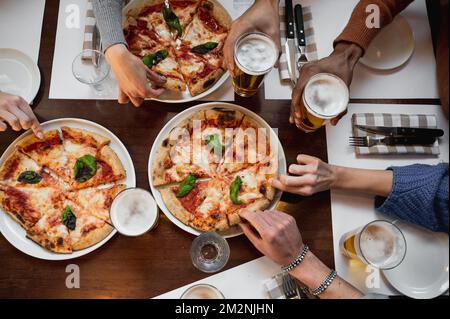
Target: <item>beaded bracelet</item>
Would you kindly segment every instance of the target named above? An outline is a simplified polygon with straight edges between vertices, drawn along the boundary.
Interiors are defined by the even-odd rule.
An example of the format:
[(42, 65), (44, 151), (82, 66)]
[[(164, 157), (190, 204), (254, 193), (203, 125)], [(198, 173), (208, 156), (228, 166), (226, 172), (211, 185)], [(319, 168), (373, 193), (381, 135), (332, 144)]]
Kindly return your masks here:
[(319, 287), (313, 290), (309, 290), (309, 293), (314, 296), (318, 296), (324, 292), (332, 283), (337, 276), (337, 272), (335, 270), (331, 270), (331, 271), (322, 283), (321, 283)]
[(282, 271), (285, 272), (289, 272), (291, 271), (300, 265), (303, 261), (304, 260), (309, 249), (308, 245), (305, 244), (300, 254), (299, 255), (293, 262), (286, 266), (282, 267)]

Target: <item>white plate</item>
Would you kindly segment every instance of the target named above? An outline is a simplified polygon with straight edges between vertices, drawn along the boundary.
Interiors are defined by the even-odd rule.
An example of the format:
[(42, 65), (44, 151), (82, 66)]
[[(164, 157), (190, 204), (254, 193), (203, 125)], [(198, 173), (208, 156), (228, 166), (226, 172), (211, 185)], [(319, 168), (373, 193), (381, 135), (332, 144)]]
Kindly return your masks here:
[(19, 50), (6, 48), (0, 48), (0, 91), (20, 96), (30, 104), (36, 96), (40, 87), (41, 77), (40, 72), (38, 67), (29, 56)]
[[(152, 100), (165, 103), (185, 103), (195, 101), (203, 98), (209, 95), (219, 89), (227, 80), (229, 76), (229, 72), (225, 72), (219, 80), (210, 88), (204, 92), (200, 94), (195, 96), (191, 96), (188, 89), (183, 92), (177, 92), (167, 91), (162, 94), (158, 99), (150, 99)], [(126, 13), (134, 9), (139, 8), (150, 2), (147, 0), (131, 0), (123, 9), (123, 21), (126, 21)], [(215, 0), (208, 0), (214, 3), (214, 5), (222, 7), (224, 11), (228, 13), (231, 22), (232, 20), (228, 11), (221, 5), (219, 1)]]
[(392, 70), (398, 68), (406, 63), (413, 54), (415, 45), (414, 36), (411, 26), (403, 16), (399, 15), (389, 25), (382, 29), (378, 35), (374, 39), (367, 50), (364, 56), (360, 60), (361, 63), (373, 69), (380, 70)]
[[(68, 254), (59, 254), (51, 252), (43, 248), (26, 237), (26, 232), (19, 224), (14, 221), (0, 208), (0, 231), (7, 240), (15, 247), (19, 250), (33, 257), (46, 260), (67, 260), (77, 258), (85, 255), (101, 247), (115, 235), (117, 231), (114, 229), (109, 236), (97, 244), (85, 249)], [(122, 181), (128, 188), (136, 186), (136, 181), (135, 172), (132, 160), (127, 150), (121, 141), (110, 131), (104, 127), (93, 122), (82, 119), (71, 118), (60, 119), (52, 120), (41, 124), (44, 131), (58, 129), (62, 126), (67, 126), (85, 129), (109, 138), (111, 141), (110, 146), (116, 153), (123, 164), (127, 174), (126, 180)], [(13, 151), (18, 141), (32, 133), (28, 131), (23, 134), (14, 141), (6, 150), (0, 158), (0, 167)]]
[[(154, 197), (159, 207), (170, 220), (180, 228), (189, 233), (198, 236), (201, 232), (191, 227), (186, 225), (176, 218), (167, 208), (158, 189), (153, 184), (151, 175), (152, 169), (152, 165), (158, 150), (171, 131), (175, 127), (184, 120), (201, 110), (211, 109), (216, 107), (239, 111), (255, 120), (261, 127), (269, 130), (271, 135), (271, 140), (278, 142), (279, 170), (279, 174), (286, 174), (287, 170), (286, 158), (281, 144), (275, 132), (264, 119), (255, 113), (243, 107), (234, 104), (219, 102), (213, 102), (211, 103), (204, 103), (190, 108), (180, 113), (168, 122), (160, 132), (155, 141), (151, 150), (148, 165), (148, 176), (151, 189)], [(228, 230), (220, 233), (223, 237), (228, 238), (239, 236), (239, 235), (244, 234), (239, 226), (234, 226)], [(277, 191), (269, 209), (274, 209), (281, 198), (282, 192)]]
[(425, 299), (434, 298), (443, 294), (449, 289), (449, 238), (448, 234), (442, 233), (435, 233), (404, 222), (396, 222), (396, 224), (402, 231), (405, 237), (407, 245), (407, 252), (404, 260), (396, 269), (382, 271), (386, 278), (398, 291), (409, 297), (419, 299)]

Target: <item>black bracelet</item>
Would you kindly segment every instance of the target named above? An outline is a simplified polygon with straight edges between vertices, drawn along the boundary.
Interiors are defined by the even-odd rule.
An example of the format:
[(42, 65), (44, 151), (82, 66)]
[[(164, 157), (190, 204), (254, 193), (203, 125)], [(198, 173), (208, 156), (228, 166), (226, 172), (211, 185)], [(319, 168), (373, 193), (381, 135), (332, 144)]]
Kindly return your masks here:
[(300, 254), (299, 255), (293, 262), (286, 266), (282, 267), (282, 271), (285, 272), (290, 272), (301, 264), (305, 258), (307, 253), (309, 250), (309, 248), (307, 244), (304, 244), (304, 246)]

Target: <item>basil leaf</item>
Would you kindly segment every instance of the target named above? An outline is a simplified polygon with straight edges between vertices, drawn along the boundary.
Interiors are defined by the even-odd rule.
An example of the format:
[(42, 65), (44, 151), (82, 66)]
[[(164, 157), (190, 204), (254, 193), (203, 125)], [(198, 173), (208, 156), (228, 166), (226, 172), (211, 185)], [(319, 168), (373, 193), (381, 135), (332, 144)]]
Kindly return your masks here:
[(97, 162), (94, 156), (90, 155), (85, 155), (77, 160), (74, 166), (74, 172), (75, 180), (80, 183), (85, 182), (91, 178), (96, 174), (97, 170)]
[(177, 198), (181, 198), (186, 196), (194, 189), (197, 178), (194, 174), (190, 174), (179, 186), (179, 188), (176, 195)]
[(33, 171), (23, 171), (18, 177), (18, 182), (26, 184), (37, 184), (42, 180), (42, 176), (37, 173)]
[(211, 51), (215, 49), (218, 45), (220, 43), (214, 42), (206, 42), (206, 43), (193, 47), (191, 50), (192, 53), (201, 54), (206, 54)]
[(152, 54), (150, 54), (143, 58), (142, 60), (145, 65), (150, 68), (156, 65), (168, 57), (168, 51), (166, 50), (160, 50)]
[(242, 179), (239, 177), (241, 176), (237, 176), (230, 186), (230, 198), (232, 202), (236, 205), (239, 205), (240, 203), (238, 196), (239, 191), (242, 185)]
[(164, 6), (162, 11), (164, 19), (169, 27), (176, 30), (178, 34), (178, 36), (181, 36), (182, 34), (182, 28), (178, 18), (176, 15), (169, 7), (165, 6)]
[(206, 136), (205, 140), (205, 144), (208, 145), (213, 148), (215, 153), (219, 155), (221, 155), (223, 151), (224, 147), (221, 143), (218, 134), (212, 134), (214, 135), (210, 135)]
[(74, 231), (76, 227), (76, 223), (77, 219), (70, 206), (68, 205), (63, 209), (62, 220), (63, 224), (70, 230)]

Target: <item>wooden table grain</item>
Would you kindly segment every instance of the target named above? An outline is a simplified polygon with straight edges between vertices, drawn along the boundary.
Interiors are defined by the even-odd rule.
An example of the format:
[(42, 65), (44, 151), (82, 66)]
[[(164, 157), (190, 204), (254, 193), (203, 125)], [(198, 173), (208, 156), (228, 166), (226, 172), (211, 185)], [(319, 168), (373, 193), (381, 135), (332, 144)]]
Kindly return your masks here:
[[(101, 248), (86, 256), (70, 261), (44, 261), (30, 257), (20, 252), (0, 236), (0, 298), (150, 298), (208, 276), (193, 268), (190, 260), (189, 251), (193, 236), (179, 229), (163, 216), (157, 229), (139, 238), (129, 238), (117, 235)], [(41, 122), (64, 117), (76, 117), (90, 120), (106, 127), (119, 137), (130, 152), (136, 171), (138, 187), (149, 189), (147, 174), (147, 164), (150, 150), (157, 135), (164, 125), (177, 114), (196, 103), (173, 105), (156, 103), (148, 100), (141, 108), (120, 105), (115, 101), (73, 100), (48, 100), (58, 12), (58, 1), (46, 1), (39, 64), (42, 75), (42, 83), (34, 109)], [(290, 101), (265, 101), (262, 89), (258, 95), (249, 99), (237, 98), (235, 103), (243, 106), (259, 114), (273, 127), (279, 129), (279, 137), (286, 153), (288, 164), (294, 163), (298, 153), (306, 153), (327, 160), (325, 129), (313, 134), (304, 134), (288, 123)], [(318, 256), (330, 267), (334, 266), (330, 198), (329, 191), (306, 198), (299, 197), (280, 203), (279, 208), (295, 216), (305, 241)], [(231, 255), (227, 270), (261, 256), (244, 236), (229, 240)], [(76, 264), (80, 267), (81, 288), (69, 290), (66, 285), (66, 266)], [(357, 100), (353, 102), (378, 103), (411, 103), (436, 104), (436, 100)], [(2, 153), (19, 134), (10, 130), (0, 134), (0, 152)]]

